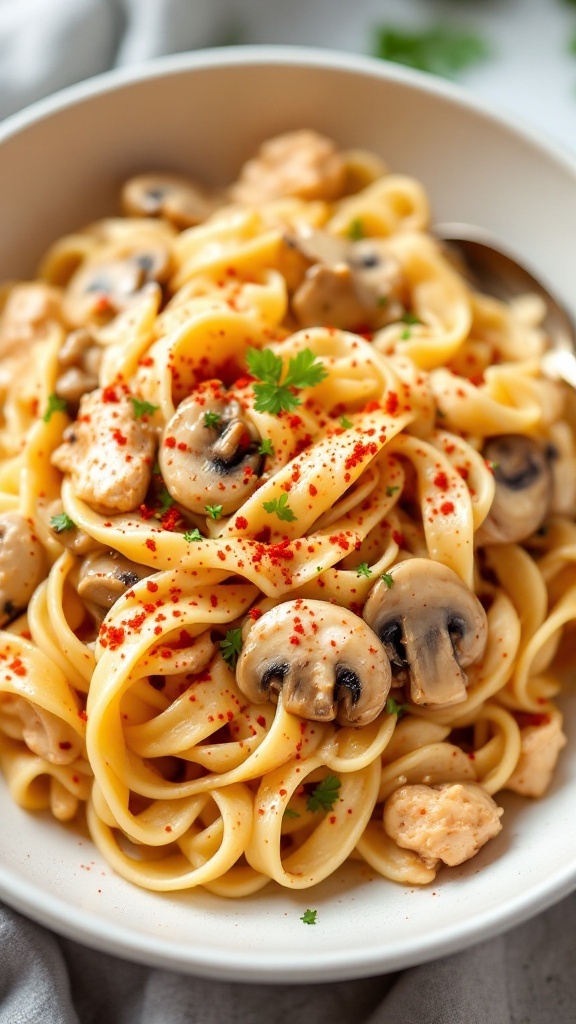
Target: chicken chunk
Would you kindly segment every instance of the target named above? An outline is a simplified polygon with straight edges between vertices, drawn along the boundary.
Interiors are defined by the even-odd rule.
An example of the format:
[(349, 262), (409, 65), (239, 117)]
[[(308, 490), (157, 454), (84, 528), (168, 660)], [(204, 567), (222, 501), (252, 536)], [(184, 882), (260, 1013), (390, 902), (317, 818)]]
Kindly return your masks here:
[(386, 832), (400, 847), (413, 850), (421, 857), (427, 867), (434, 868), (439, 860), (450, 866), (458, 865), (474, 856), (485, 843), (500, 832), (502, 810), (479, 785), (467, 783), (448, 783), (432, 787), (420, 784), (402, 786), (389, 797), (384, 807), (384, 827)]
[(230, 194), (233, 200), (246, 205), (258, 205), (270, 200), (291, 196), (311, 200), (333, 200), (341, 196), (344, 190), (346, 173), (344, 161), (331, 140), (313, 131), (301, 130), (280, 135), (263, 143), (255, 157), (244, 164), (238, 182), (232, 187)]
[(96, 389), (82, 397), (78, 418), (65, 432), (63, 442), (52, 455), (52, 463), (63, 472), (71, 474), (76, 494), (94, 509), (110, 512), (128, 512), (136, 508), (143, 502), (150, 483), (155, 447), (155, 437), (153, 429), (146, 417), (136, 418), (133, 401), (119, 388)]
[(566, 745), (567, 739), (563, 731), (560, 716), (554, 716), (540, 723), (528, 725), (521, 729), (521, 754), (516, 767), (505, 787), (523, 796), (538, 798), (543, 795), (550, 783), (560, 750)]
[(41, 337), (49, 323), (62, 323), (61, 294), (59, 290), (41, 282), (25, 282), (14, 286), (10, 291), (0, 315), (0, 357), (3, 359), (11, 355), (18, 355), (34, 341)]

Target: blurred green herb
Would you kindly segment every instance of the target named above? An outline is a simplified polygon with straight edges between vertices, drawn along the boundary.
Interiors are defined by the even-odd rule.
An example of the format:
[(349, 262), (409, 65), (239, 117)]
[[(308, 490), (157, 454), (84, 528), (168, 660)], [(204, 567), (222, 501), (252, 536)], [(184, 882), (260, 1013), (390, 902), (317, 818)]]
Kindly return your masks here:
[(407, 29), (388, 26), (379, 26), (375, 29), (374, 56), (398, 63), (430, 73), (451, 77), (468, 67), (487, 59), (492, 52), (487, 40), (478, 33), (453, 29), (443, 25), (437, 25), (422, 31), (411, 31)]

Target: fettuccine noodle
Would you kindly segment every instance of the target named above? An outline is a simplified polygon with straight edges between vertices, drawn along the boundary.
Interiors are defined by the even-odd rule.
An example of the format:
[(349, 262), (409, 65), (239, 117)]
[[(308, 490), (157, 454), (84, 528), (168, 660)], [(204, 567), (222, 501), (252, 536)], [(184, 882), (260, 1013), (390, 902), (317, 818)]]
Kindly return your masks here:
[(273, 139), (242, 166), (237, 182), (220, 194), (170, 175), (142, 175), (123, 186), (121, 215), (103, 219), (57, 241), (44, 256), (36, 281), (7, 283), (0, 296), (0, 660), (0, 765), (13, 799), (29, 811), (48, 811), (63, 824), (83, 814), (95, 844), (116, 872), (135, 884), (158, 892), (201, 887), (228, 898), (254, 893), (271, 881), (296, 890), (318, 884), (351, 858), (404, 886), (431, 882), (440, 868), (464, 863), (502, 829), (501, 791), (538, 799), (549, 787), (565, 739), (557, 697), (568, 669), (576, 610), (576, 467), (573, 394), (539, 369), (547, 344), (539, 301), (529, 295), (508, 305), (480, 293), (430, 233), (429, 199), (421, 184), (361, 150), (340, 151), (328, 140), (306, 130)]

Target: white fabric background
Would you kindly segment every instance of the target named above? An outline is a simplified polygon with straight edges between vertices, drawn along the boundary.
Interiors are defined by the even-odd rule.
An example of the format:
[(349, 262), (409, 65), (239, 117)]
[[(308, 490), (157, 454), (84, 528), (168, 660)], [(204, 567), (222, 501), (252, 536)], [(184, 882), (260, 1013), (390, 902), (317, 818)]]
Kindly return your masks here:
[[(273, 1017), (275, 1024), (488, 1024), (573, 1024), (576, 1019), (576, 899), (575, 895), (520, 928), (457, 955), (394, 975), (360, 981), (317, 985), (264, 986), (215, 983), (130, 964), (60, 938), (0, 905), (0, 1024), (265, 1024)], [(307, 44), (370, 53), (374, 25), (385, 22), (413, 26), (444, 20), (482, 32), (493, 42), (493, 58), (460, 76), (464, 84), (479, 96), (518, 117), (576, 153), (576, 58), (569, 53), (568, 41), (576, 32), (576, 5), (565, 0), (321, 0), (53, 0), (0, 0), (0, 118), (69, 84), (113, 67), (136, 63), (164, 54), (231, 42)]]

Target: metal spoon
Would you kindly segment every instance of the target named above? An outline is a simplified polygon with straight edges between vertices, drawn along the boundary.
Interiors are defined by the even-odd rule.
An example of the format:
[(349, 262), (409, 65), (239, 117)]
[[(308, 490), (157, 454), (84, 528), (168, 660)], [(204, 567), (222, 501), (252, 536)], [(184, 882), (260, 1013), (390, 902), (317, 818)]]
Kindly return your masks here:
[(433, 227), (432, 232), (463, 265), (464, 270), (473, 285), (480, 290), (497, 298), (506, 300), (528, 293), (535, 293), (541, 296), (547, 308), (542, 326), (548, 337), (549, 347), (541, 359), (542, 373), (553, 379), (562, 379), (576, 389), (576, 331), (573, 321), (565, 308), (546, 286), (525, 267), (496, 244), (489, 232), (472, 225), (461, 223), (443, 223)]

